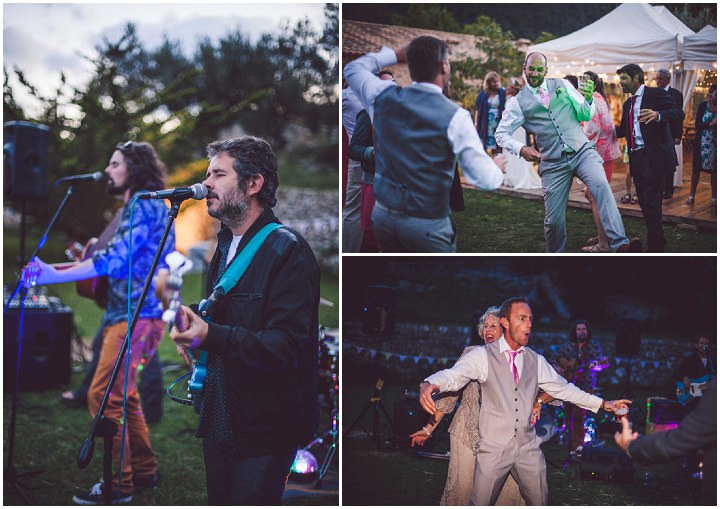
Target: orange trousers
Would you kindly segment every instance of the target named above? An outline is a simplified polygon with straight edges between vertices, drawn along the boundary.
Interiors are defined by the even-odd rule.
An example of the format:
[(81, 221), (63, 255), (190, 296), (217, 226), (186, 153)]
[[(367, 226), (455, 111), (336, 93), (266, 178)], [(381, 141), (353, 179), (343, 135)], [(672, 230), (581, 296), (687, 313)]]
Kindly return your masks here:
[[(152, 477), (157, 472), (157, 459), (151, 445), (149, 432), (142, 409), (137, 388), (137, 376), (155, 354), (164, 332), (164, 322), (159, 319), (139, 319), (137, 323), (131, 339), (131, 356), (127, 384), (127, 421), (122, 470), (122, 494), (133, 494), (133, 476), (144, 479)], [(127, 333), (127, 321), (104, 328), (102, 348), (97, 368), (88, 393), (88, 408), (92, 417), (96, 414), (103, 398), (115, 363)], [(117, 491), (119, 487), (120, 455), (122, 440), (123, 410), (123, 394), (125, 381), (126, 359), (123, 359), (117, 378), (112, 388), (104, 414), (106, 418), (113, 420), (118, 426), (118, 431), (113, 440), (113, 491)]]

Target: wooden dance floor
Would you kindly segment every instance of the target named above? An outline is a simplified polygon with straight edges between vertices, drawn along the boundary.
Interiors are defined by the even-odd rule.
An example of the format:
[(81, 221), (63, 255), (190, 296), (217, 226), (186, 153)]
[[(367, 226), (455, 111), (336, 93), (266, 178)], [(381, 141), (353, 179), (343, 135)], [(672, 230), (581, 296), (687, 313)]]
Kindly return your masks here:
[[(716, 207), (712, 207), (710, 203), (711, 195), (710, 174), (702, 172), (696, 195), (694, 206), (686, 206), (685, 202), (689, 195), (691, 172), (691, 154), (685, 153), (682, 186), (675, 189), (673, 199), (663, 200), (663, 222), (670, 224), (674, 224), (681, 228), (696, 229), (711, 229), (716, 230)], [(626, 194), (625, 179), (626, 165), (618, 161), (611, 182), (611, 187), (622, 215), (633, 217), (643, 217), (639, 205), (620, 203), (621, 197)], [(590, 206), (583, 193), (583, 186), (576, 178), (570, 192), (568, 207), (590, 210)], [(543, 200), (543, 189), (518, 190), (503, 186), (495, 192), (503, 195), (538, 200)]]

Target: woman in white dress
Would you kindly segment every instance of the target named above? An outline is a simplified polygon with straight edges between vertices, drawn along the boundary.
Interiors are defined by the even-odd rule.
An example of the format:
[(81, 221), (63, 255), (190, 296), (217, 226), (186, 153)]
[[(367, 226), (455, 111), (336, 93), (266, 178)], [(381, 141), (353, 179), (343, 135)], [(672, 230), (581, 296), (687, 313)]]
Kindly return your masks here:
[[(476, 381), (468, 383), (460, 392), (439, 398), (436, 402), (437, 410), (422, 429), (410, 435), (413, 445), (423, 445), (426, 439), (430, 437), (439, 424), (445, 414), (456, 411), (449, 429), (450, 437), (450, 456), (446, 484), (439, 505), (469, 505), (473, 487), (476, 458), (476, 447), (479, 440), (479, 417), (481, 393), (480, 384)], [(500, 322), (500, 307), (490, 307), (478, 321), (478, 334), (485, 344), (498, 340), (503, 332)], [(494, 505), (501, 506), (522, 506), (526, 505), (520, 493), (518, 483), (509, 474)], [(536, 401), (533, 407), (531, 425), (535, 424), (539, 418), (542, 404)], [(545, 404), (554, 398), (542, 392), (538, 396)], [(462, 352), (463, 356), (481, 345), (471, 345)], [(459, 396), (460, 404), (456, 405)]]
[[(515, 189), (538, 189), (542, 187), (541, 180), (534, 166), (529, 162), (522, 158), (507, 154), (504, 180), (504, 184)], [(521, 87), (520, 83), (514, 79), (506, 89), (506, 94), (508, 99), (518, 93)], [(519, 127), (514, 133), (512, 137), (525, 145), (527, 143), (526, 136), (526, 132), (523, 127)]]

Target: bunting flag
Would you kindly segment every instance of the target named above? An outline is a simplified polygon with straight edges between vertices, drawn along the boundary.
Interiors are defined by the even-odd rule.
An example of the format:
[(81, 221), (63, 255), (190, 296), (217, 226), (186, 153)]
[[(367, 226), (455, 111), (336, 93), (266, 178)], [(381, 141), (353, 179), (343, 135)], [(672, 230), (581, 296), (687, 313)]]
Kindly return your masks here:
[(385, 352), (381, 355), (383, 355), (384, 360), (388, 361), (394, 354), (389, 352)]
[(658, 369), (660, 365), (660, 362), (658, 361), (654, 361), (654, 365), (655, 369)]
[(404, 362), (407, 358), (407, 356), (405, 355), (398, 355), (398, 358), (399, 356), (401, 362)]
[(646, 364), (647, 364), (646, 361), (640, 361), (640, 364), (642, 368), (645, 368)]
[(376, 355), (377, 351), (378, 350), (372, 349), (367, 349), (367, 350), (371, 355), (372, 356), (374, 357)]
[(434, 364), (435, 360), (435, 357), (427, 357), (427, 358), (431, 364)]
[(420, 363), (418, 362), (424, 357), (420, 355), (418, 356), (413, 356), (413, 357), (415, 364), (416, 364)]

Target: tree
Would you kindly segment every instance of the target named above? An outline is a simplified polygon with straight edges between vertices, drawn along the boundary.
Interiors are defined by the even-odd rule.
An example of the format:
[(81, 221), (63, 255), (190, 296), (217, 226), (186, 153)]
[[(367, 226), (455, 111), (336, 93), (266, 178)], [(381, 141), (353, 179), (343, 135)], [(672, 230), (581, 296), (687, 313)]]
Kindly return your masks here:
[(704, 5), (672, 4), (667, 8), (686, 25), (692, 30), (696, 32), (708, 25), (717, 26), (717, 5), (715, 4), (702, 6)]
[(422, 3), (418, 4), (409, 4), (405, 15), (399, 14), (391, 14), (392, 24), (397, 25), (437, 30), (449, 32), (460, 32), (460, 25), (450, 12), (447, 9), (436, 4), (429, 4)]
[(479, 16), (474, 22), (466, 25), (463, 29), (463, 33), (476, 36), (475, 46), (485, 56), (481, 58), (475, 58), (467, 57), (454, 63), (454, 71), (452, 85), (454, 98), (461, 101), (466, 105), (470, 105), (474, 100), (477, 91), (466, 84), (466, 80), (483, 80), (488, 71), (496, 71), (504, 81), (511, 77), (520, 75), (522, 71), (523, 56), (514, 45), (515, 39), (511, 31), (504, 31), (500, 25), (487, 16)]

